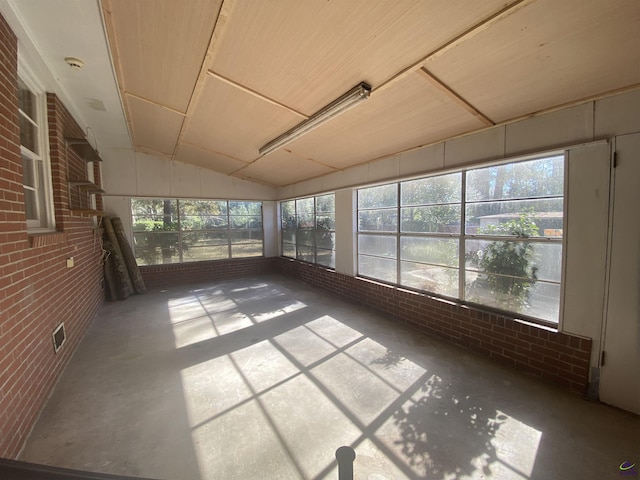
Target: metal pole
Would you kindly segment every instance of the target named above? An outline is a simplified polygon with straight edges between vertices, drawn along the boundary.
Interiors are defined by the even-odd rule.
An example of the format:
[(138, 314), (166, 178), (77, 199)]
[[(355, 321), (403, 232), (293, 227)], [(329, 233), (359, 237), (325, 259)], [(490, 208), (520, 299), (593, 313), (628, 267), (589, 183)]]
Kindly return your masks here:
[(338, 480), (353, 480), (353, 463), (355, 459), (356, 455), (354, 450), (350, 447), (346, 446), (340, 446), (336, 451), (335, 455), (338, 462)]

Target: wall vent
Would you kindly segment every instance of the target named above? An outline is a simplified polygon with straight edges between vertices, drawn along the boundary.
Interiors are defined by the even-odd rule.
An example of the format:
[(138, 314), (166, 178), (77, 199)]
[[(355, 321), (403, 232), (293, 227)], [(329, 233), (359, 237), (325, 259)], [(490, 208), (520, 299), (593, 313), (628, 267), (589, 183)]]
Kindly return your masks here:
[(66, 336), (64, 327), (64, 323), (61, 323), (53, 332), (53, 343), (55, 352), (57, 353), (63, 345), (66, 339)]

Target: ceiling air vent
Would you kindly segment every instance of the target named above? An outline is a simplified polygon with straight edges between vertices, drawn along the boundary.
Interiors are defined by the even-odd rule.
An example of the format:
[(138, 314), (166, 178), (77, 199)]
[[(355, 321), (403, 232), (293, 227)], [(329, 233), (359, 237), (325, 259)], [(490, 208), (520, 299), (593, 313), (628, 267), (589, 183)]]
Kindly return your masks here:
[(53, 339), (54, 349), (56, 353), (58, 352), (63, 345), (66, 339), (66, 336), (64, 327), (64, 323), (61, 323), (53, 332)]

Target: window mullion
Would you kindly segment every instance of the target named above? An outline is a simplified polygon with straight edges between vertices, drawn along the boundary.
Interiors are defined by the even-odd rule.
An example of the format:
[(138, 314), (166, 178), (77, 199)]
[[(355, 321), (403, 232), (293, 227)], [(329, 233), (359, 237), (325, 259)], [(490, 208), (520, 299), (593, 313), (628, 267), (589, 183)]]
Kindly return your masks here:
[(180, 200), (176, 199), (177, 218), (178, 234), (178, 257), (180, 263), (183, 263), (183, 237), (182, 233), (181, 214)]
[(397, 269), (396, 274), (396, 282), (399, 286), (401, 283), (401, 230), (401, 182), (398, 182), (397, 187), (397, 199), (396, 204), (397, 217), (396, 234), (396, 255), (397, 259), (396, 266)]
[(458, 277), (458, 298), (465, 301), (465, 284), (466, 280), (465, 261), (466, 235), (466, 184), (467, 172), (463, 170), (461, 177), (460, 222), (460, 232), (458, 237), (459, 241), (458, 256), (459, 254)]
[(228, 259), (232, 259), (231, 232), (231, 224), (230, 205), (229, 201), (226, 202), (227, 210), (227, 235)]

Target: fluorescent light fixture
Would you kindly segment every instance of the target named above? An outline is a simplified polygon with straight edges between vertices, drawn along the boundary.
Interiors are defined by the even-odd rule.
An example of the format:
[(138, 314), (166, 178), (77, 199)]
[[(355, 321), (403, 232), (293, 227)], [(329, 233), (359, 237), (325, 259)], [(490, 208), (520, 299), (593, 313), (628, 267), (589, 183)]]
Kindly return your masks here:
[(280, 148), (321, 125), (344, 112), (360, 102), (369, 98), (372, 87), (362, 81), (361, 83), (315, 113), (307, 119), (281, 135), (272, 140), (259, 149), (259, 155), (266, 155)]

